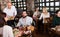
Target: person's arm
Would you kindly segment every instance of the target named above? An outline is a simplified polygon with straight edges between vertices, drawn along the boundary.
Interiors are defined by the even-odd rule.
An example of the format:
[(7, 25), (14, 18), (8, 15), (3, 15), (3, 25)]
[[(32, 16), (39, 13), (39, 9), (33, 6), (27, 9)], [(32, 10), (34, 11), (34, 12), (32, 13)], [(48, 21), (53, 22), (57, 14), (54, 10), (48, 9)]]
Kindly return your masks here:
[(3, 37), (14, 37), (12, 27), (8, 26), (4, 26), (3, 29)]
[(4, 7), (3, 12), (6, 13), (6, 8), (5, 9)]
[(50, 13), (48, 12), (49, 17), (50, 17)]
[(17, 11), (14, 5), (14, 9), (15, 13), (14, 11), (14, 16), (18, 15), (17, 14)]
[(13, 33), (13, 29), (11, 28), (9, 28), (8, 34), (9, 32), (9, 37), (14, 37)]
[(42, 12), (39, 19), (40, 20), (41, 20), (43, 16)]
[(33, 18), (36, 17), (36, 13), (34, 11)]
[(33, 23), (33, 19), (31, 17), (31, 25)]
[(27, 21), (27, 25), (29, 26), (32, 25), (33, 20), (30, 16)]
[(20, 20), (19, 21), (16, 27), (19, 27), (21, 25)]
[(35, 26), (35, 23), (32, 18), (31, 23), (32, 24), (30, 25)]

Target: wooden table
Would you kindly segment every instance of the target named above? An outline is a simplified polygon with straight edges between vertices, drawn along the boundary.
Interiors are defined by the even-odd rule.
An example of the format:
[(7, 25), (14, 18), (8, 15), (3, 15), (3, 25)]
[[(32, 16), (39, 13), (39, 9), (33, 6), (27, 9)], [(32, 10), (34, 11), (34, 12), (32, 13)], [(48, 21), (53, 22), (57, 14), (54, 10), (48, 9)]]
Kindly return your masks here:
[(49, 29), (49, 33), (50, 37), (60, 37), (60, 31), (56, 31), (55, 29)]
[[(30, 37), (32, 33), (34, 30), (34, 26), (29, 26), (26, 28), (21, 27), (20, 29), (15, 28), (14, 31), (13, 29), (15, 37)], [(26, 30), (27, 29), (29, 30)]]

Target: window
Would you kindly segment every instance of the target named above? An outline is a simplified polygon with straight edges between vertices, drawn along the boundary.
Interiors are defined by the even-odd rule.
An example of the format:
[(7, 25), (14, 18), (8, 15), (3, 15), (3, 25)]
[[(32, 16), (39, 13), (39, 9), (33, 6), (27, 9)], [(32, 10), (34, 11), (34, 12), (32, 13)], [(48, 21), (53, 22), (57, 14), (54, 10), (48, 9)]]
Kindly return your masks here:
[(46, 3), (46, 6), (49, 6), (49, 3)]
[(54, 2), (50, 2), (50, 6), (54, 6)]
[(49, 1), (53, 1), (55, 0), (51, 0)]
[(58, 0), (39, 0), (38, 4), (39, 4), (38, 8), (39, 6), (39, 10), (42, 10), (43, 6), (46, 6), (48, 11), (54, 11), (60, 9), (60, 1)]
[(42, 10), (42, 7), (40, 7), (40, 10)]
[(50, 8), (51, 11), (54, 11), (54, 8)]
[(22, 10), (24, 9), (22, 8), (21, 8)]
[(49, 7), (45, 8), (48, 10), (49, 10)]
[(42, 0), (43, 3), (45, 0)]
[(55, 12), (57, 10), (59, 10), (59, 8), (55, 8)]
[(45, 3), (43, 3), (43, 6), (45, 6)]
[(42, 6), (42, 3), (40, 3), (40, 6)]
[(55, 2), (55, 6), (59, 6), (59, 2)]
[(24, 9), (26, 9), (25, 7)]
[(45, 0), (48, 1), (50, 0)]
[(39, 1), (42, 2), (42, 0)]
[(12, 4), (15, 5), (15, 3)]
[[(26, 0), (12, 0), (12, 4), (17, 8), (21, 8), (22, 10), (26, 10)], [(17, 3), (17, 1), (18, 1), (18, 2)]]

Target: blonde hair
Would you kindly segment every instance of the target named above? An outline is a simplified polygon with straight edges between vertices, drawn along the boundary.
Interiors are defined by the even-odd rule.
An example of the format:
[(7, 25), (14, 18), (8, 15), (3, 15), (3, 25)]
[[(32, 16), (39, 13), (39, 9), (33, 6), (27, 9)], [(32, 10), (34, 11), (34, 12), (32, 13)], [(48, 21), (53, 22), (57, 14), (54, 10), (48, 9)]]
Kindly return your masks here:
[(46, 8), (47, 7), (43, 7), (43, 13), (46, 15), (48, 12)]
[(46, 8), (47, 7), (43, 7), (43, 12), (47, 13), (48, 12)]

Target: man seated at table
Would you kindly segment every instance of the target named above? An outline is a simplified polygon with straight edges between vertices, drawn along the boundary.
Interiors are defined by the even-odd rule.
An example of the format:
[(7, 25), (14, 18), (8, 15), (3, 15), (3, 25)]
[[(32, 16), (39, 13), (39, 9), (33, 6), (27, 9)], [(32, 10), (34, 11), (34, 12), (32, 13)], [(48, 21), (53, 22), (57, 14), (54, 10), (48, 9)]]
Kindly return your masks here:
[(31, 17), (27, 16), (27, 15), (26, 11), (23, 11), (22, 13), (22, 17), (20, 18), (18, 23), (17, 26), (17, 27), (21, 26), (25, 26), (30, 25), (32, 24), (33, 20)]
[(60, 37), (60, 10), (58, 10), (55, 12), (55, 16), (53, 18), (52, 24), (52, 28), (48, 30), (51, 32), (51, 36), (49, 37)]
[(57, 10), (55, 15), (57, 16), (54, 16), (52, 24), (53, 27), (55, 27), (59, 25), (60, 25), (60, 10)]
[[(17, 27), (19, 27), (20, 33), (22, 34), (22, 33), (25, 33), (25, 30), (26, 28), (25, 27), (28, 27), (32, 25), (33, 19), (31, 17), (27, 16), (27, 14), (26, 11), (24, 11), (22, 12), (22, 17), (19, 19), (19, 22), (18, 22)], [(27, 31), (28, 33), (29, 31)], [(22, 31), (21, 30), (22, 29)], [(21, 27), (22, 27), (22, 28)], [(24, 31), (23, 30), (24, 30)], [(23, 31), (23, 32), (22, 31)], [(22, 32), (22, 33), (21, 32)], [(19, 35), (18, 35), (19, 36)], [(20, 36), (21, 36), (21, 35)]]

